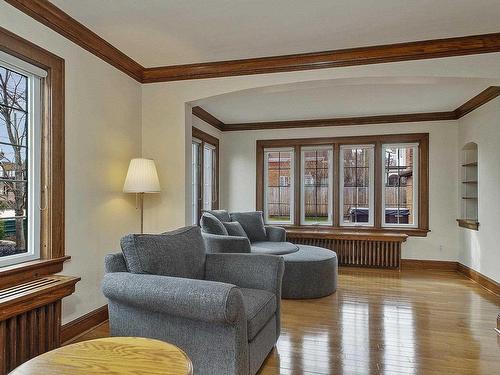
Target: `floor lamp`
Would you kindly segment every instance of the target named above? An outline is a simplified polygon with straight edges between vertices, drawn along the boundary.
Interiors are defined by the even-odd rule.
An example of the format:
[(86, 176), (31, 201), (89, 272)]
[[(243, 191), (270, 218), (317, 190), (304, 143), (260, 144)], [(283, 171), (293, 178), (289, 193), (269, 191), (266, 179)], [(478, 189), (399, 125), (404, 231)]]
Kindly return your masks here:
[(139, 201), (139, 206), (141, 214), (141, 235), (143, 232), (143, 213), (144, 193), (156, 193), (160, 192), (160, 186), (154, 160), (142, 158), (133, 158), (130, 162), (123, 189), (123, 192), (128, 193), (135, 193), (136, 197)]

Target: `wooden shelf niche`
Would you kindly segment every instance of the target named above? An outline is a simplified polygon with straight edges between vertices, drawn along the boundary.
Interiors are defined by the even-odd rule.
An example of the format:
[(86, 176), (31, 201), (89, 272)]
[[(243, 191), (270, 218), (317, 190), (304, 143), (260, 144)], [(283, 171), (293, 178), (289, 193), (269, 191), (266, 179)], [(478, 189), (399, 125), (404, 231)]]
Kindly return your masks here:
[(461, 194), (461, 218), (457, 219), (458, 225), (462, 227), (474, 230), (478, 230), (479, 225), (478, 218), (478, 147), (476, 143), (470, 142), (465, 145), (462, 149), (461, 180), (460, 188)]

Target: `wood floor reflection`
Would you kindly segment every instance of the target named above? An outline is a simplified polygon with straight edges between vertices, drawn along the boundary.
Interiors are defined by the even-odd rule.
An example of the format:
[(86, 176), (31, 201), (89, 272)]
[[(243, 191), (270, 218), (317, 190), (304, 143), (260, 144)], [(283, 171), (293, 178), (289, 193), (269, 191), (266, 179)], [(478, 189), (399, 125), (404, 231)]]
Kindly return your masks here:
[[(338, 291), (332, 296), (315, 300), (283, 300), (283, 330), (277, 346), (267, 359), (259, 375), (291, 374), (500, 374), (500, 340), (494, 330), (497, 315), (500, 311), (500, 297), (490, 293), (458, 273), (415, 270), (393, 271), (341, 268)], [(109, 330), (106, 323), (77, 340), (106, 336)]]

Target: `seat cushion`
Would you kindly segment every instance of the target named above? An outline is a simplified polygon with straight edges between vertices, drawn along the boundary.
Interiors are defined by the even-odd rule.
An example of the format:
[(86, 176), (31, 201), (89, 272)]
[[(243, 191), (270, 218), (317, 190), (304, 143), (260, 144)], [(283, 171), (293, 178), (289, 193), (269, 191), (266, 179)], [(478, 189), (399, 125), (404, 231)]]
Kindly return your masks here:
[(228, 235), (226, 228), (220, 220), (216, 217), (210, 213), (204, 212), (200, 220), (200, 225), (204, 233), (212, 234), (217, 235)]
[(240, 223), (236, 222), (224, 222), (222, 223), (226, 229), (228, 233), (229, 236), (247, 237), (247, 235)]
[(216, 218), (222, 222), (230, 222), (231, 220), (229, 213), (227, 210), (203, 210), (203, 213), (209, 213), (216, 217)]
[(251, 252), (254, 253), (266, 254), (277, 255), (281, 255), (293, 253), (298, 251), (298, 246), (289, 242), (278, 242), (262, 241), (260, 242), (255, 242), (251, 244)]
[(245, 288), (240, 288), (243, 298), (247, 319), (248, 341), (252, 341), (259, 332), (273, 316), (276, 310), (277, 304), (275, 295), (270, 292), (262, 290)]
[(191, 226), (160, 234), (131, 234), (126, 236), (121, 239), (121, 246), (127, 267), (131, 273), (148, 274), (199, 279), (203, 279), (205, 271), (205, 257), (206, 255), (204, 241), (199, 227)]
[(232, 221), (236, 221), (240, 223), (246, 233), (248, 238), (249, 238), (250, 242), (263, 241), (267, 241), (267, 236), (262, 213), (260, 210), (255, 212), (234, 212), (230, 214)]

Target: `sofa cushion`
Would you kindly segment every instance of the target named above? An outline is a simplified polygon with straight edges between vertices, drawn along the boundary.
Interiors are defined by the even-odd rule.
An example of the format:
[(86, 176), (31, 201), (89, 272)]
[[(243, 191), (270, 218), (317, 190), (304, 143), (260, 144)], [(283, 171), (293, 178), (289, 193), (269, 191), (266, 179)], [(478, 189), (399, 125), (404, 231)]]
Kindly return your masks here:
[(199, 279), (204, 279), (205, 258), (206, 254), (203, 240), (199, 227), (192, 226), (161, 234), (129, 234), (121, 239), (121, 246), (127, 267), (131, 273), (148, 274)]
[(255, 242), (251, 244), (251, 252), (254, 253), (266, 254), (277, 255), (282, 255), (296, 252), (300, 249), (298, 246), (289, 242), (278, 242), (262, 241), (258, 241), (260, 242)]
[(200, 225), (204, 233), (219, 235), (229, 235), (225, 227), (221, 221), (216, 217), (210, 213), (206, 212), (201, 216)]
[(262, 213), (260, 210), (255, 212), (234, 212), (230, 214), (232, 220), (240, 223), (247, 235), (247, 236), (251, 242), (260, 241), (266, 241), (267, 237)]
[(223, 222), (223, 224), (227, 231), (229, 236), (247, 237), (247, 235), (240, 223), (236, 222)]
[(272, 317), (276, 311), (276, 298), (274, 294), (270, 292), (258, 289), (240, 288), (243, 298), (247, 320), (248, 341), (252, 341), (259, 332)]
[(230, 215), (227, 210), (203, 210), (204, 213), (210, 213), (222, 222), (230, 222), (231, 220)]

